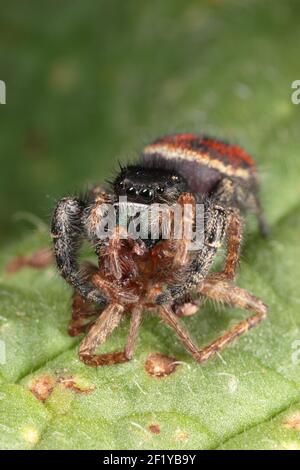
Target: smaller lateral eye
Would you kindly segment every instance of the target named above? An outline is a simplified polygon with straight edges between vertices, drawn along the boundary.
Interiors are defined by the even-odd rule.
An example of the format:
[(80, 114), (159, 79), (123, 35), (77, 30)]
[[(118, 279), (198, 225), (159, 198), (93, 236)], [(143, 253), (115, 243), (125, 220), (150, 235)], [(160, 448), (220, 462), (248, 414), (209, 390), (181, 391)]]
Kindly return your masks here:
[(162, 187), (158, 187), (157, 186), (156, 191), (158, 194), (162, 194), (164, 192), (164, 188)]
[(120, 181), (119, 183), (119, 187), (122, 189), (126, 188), (125, 187), (125, 185), (124, 181)]
[(208, 237), (208, 241), (209, 243), (213, 243), (214, 242), (216, 237), (216, 233), (215, 232), (211, 232)]

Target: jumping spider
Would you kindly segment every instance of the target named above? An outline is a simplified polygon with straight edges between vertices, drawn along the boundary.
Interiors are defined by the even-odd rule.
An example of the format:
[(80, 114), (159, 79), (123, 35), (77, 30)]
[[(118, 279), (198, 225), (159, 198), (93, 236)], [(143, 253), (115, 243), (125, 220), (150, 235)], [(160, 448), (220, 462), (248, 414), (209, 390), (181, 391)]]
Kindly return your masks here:
[[(243, 227), (240, 212), (246, 210), (256, 213), (262, 234), (267, 235), (268, 229), (257, 196), (257, 172), (253, 160), (242, 148), (211, 138), (189, 134), (177, 134), (158, 139), (144, 149), (138, 164), (122, 168), (112, 184), (112, 191), (108, 193), (98, 188), (91, 190), (86, 198), (64, 198), (57, 203), (52, 222), (52, 233), (57, 265), (63, 277), (74, 289), (72, 320), (69, 327), (69, 334), (74, 336), (84, 331), (88, 331), (79, 348), (79, 357), (85, 363), (92, 366), (108, 365), (125, 362), (132, 358), (143, 310), (155, 310), (163, 321), (174, 330), (181, 342), (197, 362), (202, 363), (266, 317), (267, 307), (262, 301), (234, 284), (240, 256)], [(196, 251), (189, 251), (188, 239), (139, 239), (125, 238), (126, 228), (118, 224), (106, 239), (99, 239), (97, 229), (101, 223), (104, 204), (111, 203), (117, 208), (119, 197), (127, 195), (128, 204), (139, 204), (144, 207), (154, 203), (165, 203), (171, 207), (176, 203), (181, 206), (200, 203), (204, 204), (204, 244)], [(205, 298), (254, 312), (251, 316), (232, 327), (223, 335), (201, 350), (197, 347), (179, 320), (180, 316), (194, 314)], [(128, 312), (131, 316), (130, 330), (124, 351), (96, 355), (97, 346), (102, 345)], [(81, 243), (85, 238), (93, 244), (99, 261), (98, 267), (87, 263), (80, 267), (78, 263), (78, 254)], [(226, 239), (226, 252), (223, 270), (219, 272), (210, 272), (217, 252)], [(184, 222), (194, 225), (194, 216)], [(86, 324), (87, 318), (96, 316), (93, 322)]]

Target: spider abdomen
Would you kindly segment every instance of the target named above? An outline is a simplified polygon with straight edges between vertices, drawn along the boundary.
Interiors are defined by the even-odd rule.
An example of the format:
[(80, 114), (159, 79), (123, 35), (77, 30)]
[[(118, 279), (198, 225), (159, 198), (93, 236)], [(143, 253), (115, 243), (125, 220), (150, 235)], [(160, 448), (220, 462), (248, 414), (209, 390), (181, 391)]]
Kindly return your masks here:
[(192, 134), (174, 134), (157, 139), (149, 145), (145, 147), (141, 156), (141, 161), (144, 166), (151, 168), (171, 169), (176, 171), (184, 177), (192, 191), (196, 193), (210, 193), (217, 184), (224, 176), (235, 179), (238, 179), (247, 184), (256, 180), (256, 168), (253, 160), (241, 147), (208, 137)]

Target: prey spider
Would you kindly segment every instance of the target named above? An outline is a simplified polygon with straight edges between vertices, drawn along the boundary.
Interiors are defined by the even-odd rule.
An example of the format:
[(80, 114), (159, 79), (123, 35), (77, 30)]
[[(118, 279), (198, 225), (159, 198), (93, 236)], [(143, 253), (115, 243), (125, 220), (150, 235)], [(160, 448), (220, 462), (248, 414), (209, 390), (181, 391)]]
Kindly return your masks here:
[[(259, 323), (266, 316), (267, 307), (260, 299), (234, 284), (239, 262), (243, 230), (242, 212), (247, 210), (256, 214), (262, 235), (267, 235), (268, 229), (257, 195), (258, 188), (256, 167), (252, 159), (242, 148), (212, 138), (190, 134), (175, 134), (158, 139), (144, 149), (137, 164), (122, 168), (112, 184), (111, 192), (106, 192), (96, 186), (85, 198), (63, 198), (57, 203), (52, 222), (52, 234), (57, 265), (62, 276), (74, 289), (72, 316), (68, 333), (73, 336), (88, 331), (79, 348), (79, 357), (85, 363), (92, 366), (109, 365), (125, 362), (132, 358), (143, 311), (154, 310), (167, 325), (172, 328), (187, 351), (200, 363), (210, 358), (239, 336)], [(144, 237), (131, 238), (127, 227), (118, 222), (113, 230), (107, 230), (107, 237), (99, 237), (98, 230), (103, 220), (104, 208), (108, 204), (119, 210), (119, 197), (126, 197), (127, 204), (149, 207), (155, 204), (178, 205), (183, 209), (185, 205), (190, 205), (193, 211), (182, 219), (182, 223), (195, 227), (195, 204), (203, 203), (204, 211), (203, 243), (199, 249), (191, 251), (187, 237), (163, 239), (160, 230), (158, 239)], [(206, 347), (199, 349), (180, 321), (180, 317), (195, 314), (205, 298), (250, 311), (252, 315), (238, 323)], [(131, 315), (128, 338), (123, 352), (97, 353), (97, 348), (104, 343), (126, 314)], [(93, 244), (98, 260), (98, 266), (88, 263), (79, 266), (78, 257), (81, 242), (86, 239)], [(226, 252), (222, 272), (210, 272), (217, 252), (226, 240)]]

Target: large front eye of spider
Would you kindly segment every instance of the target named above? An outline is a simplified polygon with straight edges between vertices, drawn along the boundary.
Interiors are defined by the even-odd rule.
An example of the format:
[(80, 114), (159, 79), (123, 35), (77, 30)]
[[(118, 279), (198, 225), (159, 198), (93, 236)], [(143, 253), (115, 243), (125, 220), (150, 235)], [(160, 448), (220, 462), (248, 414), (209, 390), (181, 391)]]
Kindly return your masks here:
[(149, 201), (153, 198), (154, 194), (153, 190), (149, 188), (143, 188), (139, 193), (140, 196), (144, 199), (148, 201)]
[(131, 197), (133, 197), (137, 195), (137, 191), (135, 187), (133, 186), (129, 186), (131, 187), (126, 188), (126, 194)]

